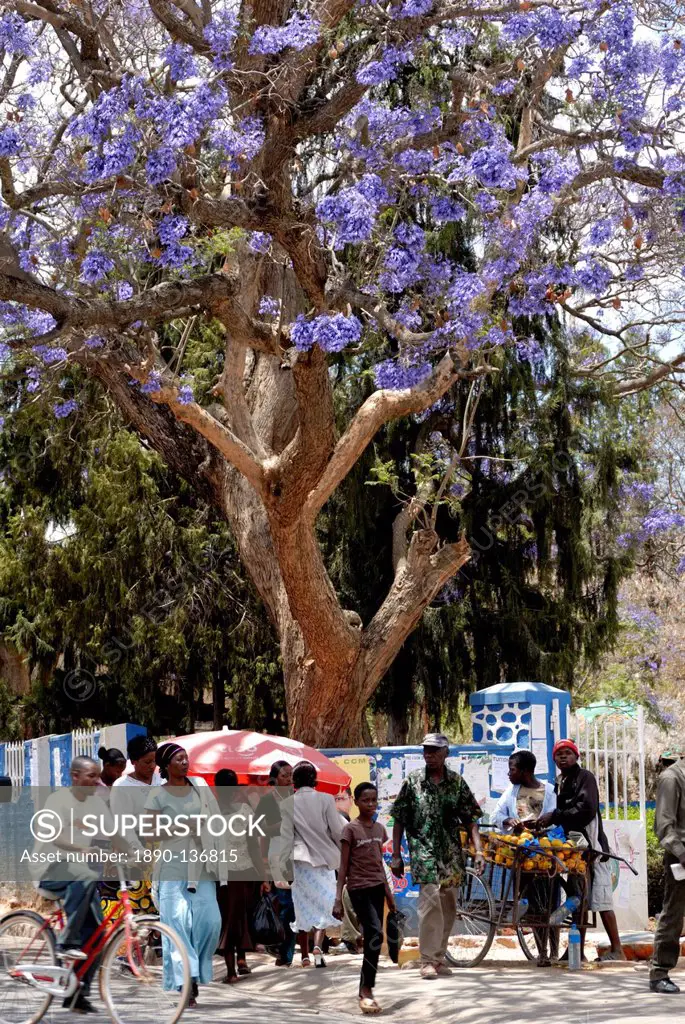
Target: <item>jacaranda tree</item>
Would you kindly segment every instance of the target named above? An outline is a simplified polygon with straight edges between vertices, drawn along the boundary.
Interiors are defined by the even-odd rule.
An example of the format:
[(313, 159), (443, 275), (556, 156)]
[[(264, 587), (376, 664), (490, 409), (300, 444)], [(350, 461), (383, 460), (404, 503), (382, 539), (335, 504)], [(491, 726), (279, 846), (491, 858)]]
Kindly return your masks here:
[[(465, 536), (442, 541), (437, 528), (441, 505), (461, 500), (451, 482), (469, 448), (475, 405), (509, 349), (533, 363), (541, 351), (529, 324), (536, 318), (561, 319), (573, 346), (571, 373), (618, 397), (676, 378), (685, 358), (679, 346), (685, 157), (681, 154), (685, 55), (673, 4), (630, 2), (390, 0), (384, 3), (335, 0), (298, 5), (286, 0), (4, 0), (0, 22), (2, 127), (0, 131), (0, 269), (5, 371), (16, 379), (16, 409), (41, 397), (59, 418), (79, 415), (79, 380), (96, 378), (135, 430), (229, 520), (241, 557), (280, 634), (290, 731), (320, 744), (357, 740), (361, 711), (426, 607), (470, 557)], [(393, 527), (394, 582), (369, 621), (340, 605), (316, 536), (317, 515), (385, 423), (435, 408), (459, 381), (472, 389), (459, 421), (434, 432), (415, 462), (415, 493), (403, 495)], [(336, 422), (332, 380), (359, 372), (372, 359), (375, 389), (342, 425)], [(184, 355), (191, 338), (210, 327), (223, 342), (199, 378), (188, 377)], [(467, 233), (469, 249), (444, 244), (445, 226)]]

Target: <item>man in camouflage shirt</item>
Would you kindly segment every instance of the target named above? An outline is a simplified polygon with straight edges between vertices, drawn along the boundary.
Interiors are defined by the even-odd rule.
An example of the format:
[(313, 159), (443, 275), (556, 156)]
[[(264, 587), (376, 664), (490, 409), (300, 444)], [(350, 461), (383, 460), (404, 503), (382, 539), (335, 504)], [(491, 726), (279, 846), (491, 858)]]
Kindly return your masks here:
[(419, 884), (419, 941), (422, 977), (430, 979), (451, 973), (445, 962), (447, 946), (456, 913), (458, 893), (464, 870), (459, 828), (465, 826), (477, 851), (475, 867), (480, 875), (484, 866), (477, 823), (482, 814), (481, 809), (463, 778), (447, 768), (445, 763), (449, 750), (449, 742), (444, 735), (433, 733), (423, 739), (423, 751), (426, 768), (412, 773), (405, 779), (392, 809), (394, 822), (392, 871), (399, 878), (404, 872), (401, 850), (402, 836), (406, 830), (410, 856), (412, 879)]

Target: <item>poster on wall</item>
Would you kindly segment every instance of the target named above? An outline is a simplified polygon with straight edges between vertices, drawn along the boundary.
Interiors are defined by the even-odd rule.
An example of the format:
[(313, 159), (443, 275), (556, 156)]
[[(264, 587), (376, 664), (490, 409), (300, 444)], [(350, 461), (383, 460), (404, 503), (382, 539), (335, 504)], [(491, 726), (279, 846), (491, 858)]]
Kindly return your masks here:
[[(373, 758), (366, 754), (360, 754), (356, 755), (341, 755), (330, 758), (351, 776), (350, 787), (353, 794), (356, 787), (361, 782), (368, 782), (371, 778), (371, 763)], [(349, 816), (353, 818), (357, 816), (357, 810), (353, 803)]]
[(648, 918), (647, 861), (646, 822), (635, 820), (603, 820), (603, 825), (611, 850), (627, 860), (639, 874), (634, 875), (627, 866), (616, 861), (612, 862), (612, 869), (614, 892), (614, 907), (620, 929), (643, 929)]

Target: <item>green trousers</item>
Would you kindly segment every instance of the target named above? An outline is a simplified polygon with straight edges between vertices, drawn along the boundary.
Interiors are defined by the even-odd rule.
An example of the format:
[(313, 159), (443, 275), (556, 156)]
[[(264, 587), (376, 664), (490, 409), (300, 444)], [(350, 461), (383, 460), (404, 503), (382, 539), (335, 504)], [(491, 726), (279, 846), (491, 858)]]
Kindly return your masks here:
[(671, 870), (671, 864), (676, 863), (675, 859), (667, 853), (664, 858), (665, 878), (663, 910), (659, 917), (654, 942), (654, 950), (651, 963), (650, 980), (655, 981), (668, 977), (668, 972), (676, 967), (680, 953), (680, 941), (685, 913), (685, 880), (676, 882)]

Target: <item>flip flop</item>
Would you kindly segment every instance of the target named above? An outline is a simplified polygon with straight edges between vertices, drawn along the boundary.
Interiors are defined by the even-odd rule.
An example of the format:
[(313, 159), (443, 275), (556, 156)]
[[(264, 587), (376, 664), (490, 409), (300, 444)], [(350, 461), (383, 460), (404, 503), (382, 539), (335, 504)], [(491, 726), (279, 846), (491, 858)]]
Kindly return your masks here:
[(312, 964), (310, 959), (311, 958), (307, 957), (302, 959), (301, 963), (301, 967), (304, 968), (311, 968)]
[(362, 1014), (367, 1015), (376, 1015), (381, 1012), (381, 1008), (375, 999), (371, 999), (364, 997), (359, 997), (359, 1004)]

